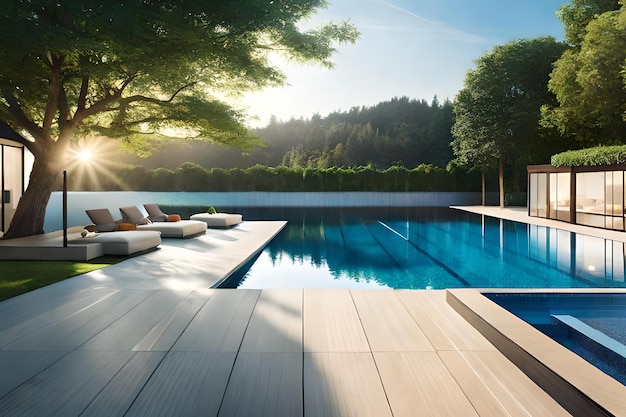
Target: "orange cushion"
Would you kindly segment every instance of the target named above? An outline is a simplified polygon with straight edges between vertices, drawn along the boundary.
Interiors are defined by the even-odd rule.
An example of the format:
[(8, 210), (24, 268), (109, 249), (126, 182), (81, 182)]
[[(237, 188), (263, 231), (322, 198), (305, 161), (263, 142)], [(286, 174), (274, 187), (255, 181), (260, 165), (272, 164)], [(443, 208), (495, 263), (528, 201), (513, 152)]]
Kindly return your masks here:
[(181, 216), (177, 214), (169, 214), (167, 220), (169, 222), (177, 222), (181, 220)]
[(137, 228), (135, 224), (129, 223), (119, 223), (117, 226), (117, 230), (119, 231), (123, 231), (136, 230)]

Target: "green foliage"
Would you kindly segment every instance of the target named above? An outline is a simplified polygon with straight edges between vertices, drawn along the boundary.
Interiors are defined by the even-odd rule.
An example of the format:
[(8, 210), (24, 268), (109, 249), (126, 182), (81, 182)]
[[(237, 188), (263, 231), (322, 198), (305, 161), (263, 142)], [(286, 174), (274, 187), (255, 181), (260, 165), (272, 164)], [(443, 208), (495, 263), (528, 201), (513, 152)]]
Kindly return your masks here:
[(453, 147), (456, 156), (462, 164), (483, 166), (489, 164), (490, 159), (497, 159), (515, 154), (516, 158), (526, 157), (541, 144), (545, 138), (538, 124), (541, 105), (555, 102), (555, 96), (548, 91), (547, 86), (553, 62), (563, 53), (566, 47), (549, 36), (535, 39), (512, 42), (497, 47), (476, 61), (476, 69), (469, 71), (466, 77), (464, 88), (458, 93), (454, 105), (455, 120), (452, 131), (454, 136)]
[(67, 162), (67, 151), (73, 139), (99, 135), (120, 140), (127, 149), (146, 155), (154, 141), (169, 136), (208, 141), (250, 150), (262, 142), (246, 128), (245, 114), (215, 97), (286, 83), (284, 74), (270, 62), (269, 57), (275, 53), (287, 58), (330, 66), (335, 44), (355, 42), (359, 35), (355, 27), (348, 23), (329, 23), (312, 30), (300, 30), (301, 22), (328, 4), (323, 0), (238, 1), (178, 0), (164, 2), (141, 0), (98, 2), (66, 0), (6, 1), (0, 12), (0, 118), (33, 140), (24, 142), (35, 156), (35, 162), (29, 187), (21, 199), (7, 235), (13, 237), (42, 233), (45, 206)]
[(266, 127), (254, 131), (268, 145), (248, 151), (244, 154), (235, 150), (201, 141), (175, 140), (161, 141), (151, 157), (143, 158), (122, 153), (119, 158), (130, 164), (138, 164), (151, 168), (162, 167), (173, 169), (188, 161), (204, 166), (228, 169), (236, 167), (245, 168), (257, 165), (320, 168), (362, 166), (370, 164), (380, 169), (401, 165), (412, 169), (423, 163), (445, 167), (453, 155), (450, 143), (453, 139), (450, 131), (453, 121), (452, 102), (439, 103), (436, 98), (430, 104), (425, 101), (401, 97), (382, 102), (370, 107), (356, 107), (344, 112), (335, 112), (326, 116), (314, 115), (309, 119), (293, 119), (283, 122), (273, 118)]
[[(236, 168), (231, 170), (205, 169), (194, 164), (185, 164), (174, 171), (159, 168), (155, 170), (145, 170), (145, 179), (127, 175), (128, 172), (139, 172), (132, 166), (114, 173), (117, 178), (127, 178), (122, 188), (120, 183), (113, 187), (137, 191), (187, 191), (206, 192), (263, 191), (286, 192), (330, 192), (353, 191), (384, 192), (419, 191), (480, 191), (480, 176), (475, 172), (469, 173), (461, 169), (448, 172), (439, 167), (429, 164), (423, 164), (413, 169), (397, 166), (382, 171), (370, 166), (347, 168), (292, 168), (283, 166), (275, 168), (258, 165), (245, 169)], [(90, 187), (95, 191), (110, 191), (106, 188)]]
[(537, 158), (546, 158), (554, 152), (552, 142), (558, 142), (558, 137), (547, 129), (542, 129), (539, 124), (540, 110), (543, 105), (556, 103), (554, 95), (548, 91), (547, 85), (553, 62), (561, 56), (566, 47), (549, 36), (534, 39), (514, 41), (496, 47), (476, 61), (476, 68), (467, 73), (464, 88), (457, 94), (454, 104), (455, 121), (452, 130), (454, 137), (452, 144), (457, 164), (484, 169), (490, 166), (499, 166), (501, 205), (504, 205), (504, 178), (505, 162), (509, 159), (520, 167)]
[(450, 145), (452, 138), (450, 131), (452, 124), (452, 104), (448, 101), (441, 104), (435, 99), (431, 105), (423, 100), (413, 100), (406, 97), (402, 97), (383, 102), (371, 107), (355, 107), (346, 112), (336, 112), (323, 117), (316, 115), (309, 120), (293, 119), (286, 122), (279, 122), (275, 120), (266, 127), (256, 130), (260, 137), (268, 144), (268, 148), (255, 151), (250, 154), (250, 159), (258, 163), (275, 166), (280, 164), (292, 167), (315, 168), (362, 166), (372, 165), (382, 169), (397, 165), (413, 168), (424, 162), (444, 167), (452, 156)]
[(619, 1), (615, 0), (571, 0), (571, 3), (565, 3), (558, 9), (557, 14), (564, 26), (566, 39), (573, 45), (580, 45), (585, 37), (587, 26), (595, 17), (605, 12), (619, 9)]
[(0, 47), (3, 70), (0, 76), (0, 114), (14, 126), (27, 131), (38, 141), (68, 134), (96, 132), (105, 136), (140, 140), (147, 133), (166, 132), (165, 128), (181, 128), (190, 136), (249, 147), (244, 114), (213, 98), (216, 91), (235, 92), (285, 83), (284, 75), (268, 62), (268, 53), (276, 51), (290, 58), (330, 65), (335, 43), (352, 43), (359, 37), (355, 27), (347, 23), (329, 23), (308, 31), (298, 30), (298, 23), (326, 5), (323, 0), (286, 0), (279, 3), (244, 0), (235, 2), (175, 1), (163, 5), (137, 0), (90, 5), (79, 2), (35, 0), (27, 2), (12, 2), (3, 8), (0, 18), (3, 42)]
[(618, 146), (600, 146), (592, 148), (563, 152), (552, 156), (551, 164), (555, 166), (598, 166), (603, 165), (626, 164), (626, 145), (620, 145)]
[(555, 64), (549, 84), (550, 89), (558, 98), (558, 104), (543, 106), (542, 111), (542, 125), (557, 127), (561, 133), (576, 138), (579, 143), (586, 146), (600, 144), (619, 144), (624, 142), (624, 133), (626, 129), (626, 5), (620, 9), (605, 12), (592, 18), (585, 27), (584, 34), (578, 46), (566, 52)]

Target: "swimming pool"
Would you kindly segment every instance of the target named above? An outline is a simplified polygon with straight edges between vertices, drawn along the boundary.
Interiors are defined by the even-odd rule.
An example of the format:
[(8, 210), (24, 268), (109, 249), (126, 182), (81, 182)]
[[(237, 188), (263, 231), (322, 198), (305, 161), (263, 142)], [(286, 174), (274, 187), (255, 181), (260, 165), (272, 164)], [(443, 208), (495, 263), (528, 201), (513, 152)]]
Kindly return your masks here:
[(562, 345), (582, 357), (602, 371), (626, 385), (626, 294), (604, 293), (483, 293), (490, 299)]
[(246, 272), (223, 286), (246, 288), (285, 288), (289, 287), (435, 289), (468, 287), (479, 288), (563, 288), (626, 287), (624, 280), (624, 243), (586, 236), (546, 227), (508, 221), (446, 208), (315, 208), (245, 209), (245, 220), (285, 219), (289, 224), (264, 250)]

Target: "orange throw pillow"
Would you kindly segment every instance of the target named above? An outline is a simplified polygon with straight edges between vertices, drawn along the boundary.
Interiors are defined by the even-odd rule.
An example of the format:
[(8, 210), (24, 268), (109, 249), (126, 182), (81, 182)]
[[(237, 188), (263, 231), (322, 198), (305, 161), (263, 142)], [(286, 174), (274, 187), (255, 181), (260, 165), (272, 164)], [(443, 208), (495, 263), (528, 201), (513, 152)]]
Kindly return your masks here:
[(167, 220), (169, 222), (176, 222), (181, 221), (181, 216), (177, 214), (169, 214)]
[(117, 227), (117, 230), (120, 231), (125, 231), (136, 230), (137, 228), (135, 224), (129, 223), (119, 223)]

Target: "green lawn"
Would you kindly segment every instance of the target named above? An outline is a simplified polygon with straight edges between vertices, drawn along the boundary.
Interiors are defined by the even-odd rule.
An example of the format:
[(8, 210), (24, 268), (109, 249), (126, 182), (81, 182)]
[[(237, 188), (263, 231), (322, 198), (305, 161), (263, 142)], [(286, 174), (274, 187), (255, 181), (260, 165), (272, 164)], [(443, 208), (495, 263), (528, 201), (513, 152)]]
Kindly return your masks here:
[(102, 268), (123, 261), (126, 257), (119, 257), (109, 256), (97, 258), (87, 262), (53, 261), (0, 261), (0, 301), (37, 289), (68, 278)]

